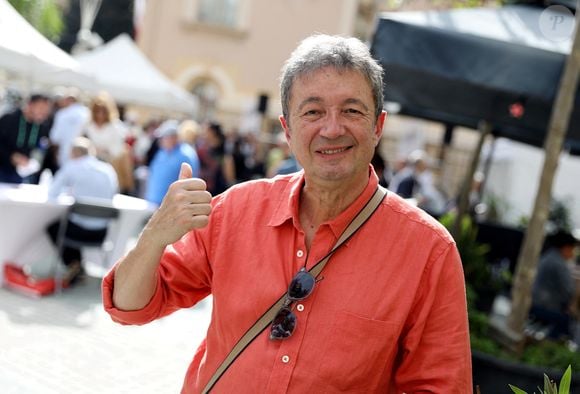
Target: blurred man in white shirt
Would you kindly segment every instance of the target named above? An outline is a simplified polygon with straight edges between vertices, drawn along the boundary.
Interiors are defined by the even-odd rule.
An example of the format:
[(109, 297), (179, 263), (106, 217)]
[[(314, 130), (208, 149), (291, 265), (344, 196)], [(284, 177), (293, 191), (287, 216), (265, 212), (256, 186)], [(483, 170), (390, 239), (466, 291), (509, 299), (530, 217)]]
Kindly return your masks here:
[[(49, 198), (54, 199), (63, 193), (76, 198), (88, 197), (112, 200), (118, 189), (118, 182), (116, 172), (110, 164), (99, 160), (95, 157), (95, 150), (90, 140), (83, 137), (77, 137), (72, 144), (70, 160), (57, 172), (49, 189)], [(73, 240), (82, 241), (101, 242), (106, 238), (108, 219), (89, 218), (78, 215), (71, 215), (66, 228), (66, 237)], [(79, 249), (68, 247), (64, 247), (61, 255), (63, 262), (67, 267), (67, 272), (64, 279), (66, 284), (72, 284), (82, 273), (82, 255)], [(48, 234), (56, 246), (61, 221), (56, 221), (48, 227)]]
[(62, 107), (55, 113), (53, 125), (50, 131), (49, 138), (52, 144), (58, 148), (58, 162), (59, 166), (63, 166), (68, 160), (70, 156), (72, 144), (76, 137), (80, 136), (89, 119), (90, 115), (89, 109), (84, 105), (78, 101), (78, 90), (70, 88), (66, 90), (62, 99)]

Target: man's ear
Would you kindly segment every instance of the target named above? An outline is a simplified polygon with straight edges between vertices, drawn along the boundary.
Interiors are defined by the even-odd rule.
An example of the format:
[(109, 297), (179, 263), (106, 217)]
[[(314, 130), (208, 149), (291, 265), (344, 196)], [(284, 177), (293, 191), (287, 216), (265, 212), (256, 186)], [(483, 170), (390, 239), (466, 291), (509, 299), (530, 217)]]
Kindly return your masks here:
[(376, 137), (376, 144), (378, 144), (381, 139), (383, 131), (384, 124), (387, 116), (387, 112), (386, 111), (382, 111), (379, 115), (376, 123), (374, 133)]
[(280, 123), (284, 131), (287, 142), (290, 144), (291, 137), (290, 132), (289, 125), (284, 115), (280, 115), (279, 118)]

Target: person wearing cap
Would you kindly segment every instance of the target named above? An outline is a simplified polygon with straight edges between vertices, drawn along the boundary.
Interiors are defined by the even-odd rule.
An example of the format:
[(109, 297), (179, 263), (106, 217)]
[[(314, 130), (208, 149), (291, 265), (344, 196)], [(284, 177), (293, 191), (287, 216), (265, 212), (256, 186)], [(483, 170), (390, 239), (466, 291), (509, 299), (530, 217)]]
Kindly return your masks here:
[(199, 177), (199, 160), (196, 152), (192, 146), (186, 143), (180, 142), (178, 134), (180, 125), (177, 120), (167, 120), (160, 125), (155, 134), (158, 139), (159, 149), (156, 153), (149, 167), (149, 173), (146, 186), (145, 199), (157, 205), (160, 205), (170, 185), (178, 179), (181, 165), (184, 162), (189, 164), (192, 168), (192, 177)]
[(572, 320), (571, 309), (576, 289), (575, 282), (570, 267), (573, 263), (577, 246), (580, 244), (579, 240), (567, 231), (560, 230), (546, 239), (548, 247), (541, 256), (532, 292), (532, 306), (530, 312), (532, 319), (548, 325), (550, 329), (549, 336), (555, 339), (562, 337), (569, 337), (571, 333), (570, 328)]

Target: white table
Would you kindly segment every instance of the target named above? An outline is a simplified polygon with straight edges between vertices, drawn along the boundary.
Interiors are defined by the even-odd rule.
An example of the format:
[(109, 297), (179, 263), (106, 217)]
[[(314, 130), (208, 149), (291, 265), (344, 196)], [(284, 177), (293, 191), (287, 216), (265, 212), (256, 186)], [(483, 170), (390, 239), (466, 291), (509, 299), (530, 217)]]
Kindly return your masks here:
[[(17, 185), (0, 183), (0, 284), (3, 279), (3, 264), (10, 262), (20, 265), (29, 265), (37, 268), (44, 267), (48, 271), (58, 257), (55, 249), (46, 233), (46, 227), (66, 213), (67, 209), (73, 202), (72, 198), (60, 198), (56, 201), (48, 201), (46, 187), (35, 185)], [(147, 219), (153, 212), (155, 207), (144, 200), (124, 195), (116, 194), (113, 200), (113, 206), (121, 210), (117, 223), (113, 224), (117, 228), (111, 228), (108, 234), (113, 234), (115, 242), (110, 255), (110, 263), (114, 262), (126, 252), (129, 241), (138, 235)]]

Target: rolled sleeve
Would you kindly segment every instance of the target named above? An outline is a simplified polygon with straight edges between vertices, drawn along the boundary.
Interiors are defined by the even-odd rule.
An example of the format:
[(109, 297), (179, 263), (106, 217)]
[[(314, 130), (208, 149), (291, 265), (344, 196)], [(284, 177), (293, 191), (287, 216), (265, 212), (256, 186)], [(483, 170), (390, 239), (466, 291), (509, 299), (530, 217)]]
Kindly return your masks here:
[(199, 231), (192, 231), (174, 244), (168, 246), (162, 256), (156, 275), (157, 279), (155, 291), (149, 303), (143, 309), (132, 311), (124, 311), (116, 308), (113, 302), (114, 281), (116, 266), (105, 276), (102, 285), (103, 306), (106, 312), (110, 314), (113, 320), (122, 324), (131, 325), (140, 325), (145, 324), (168, 315), (179, 309), (192, 307), (198, 302), (209, 295), (211, 291), (211, 268), (205, 254), (205, 248)]
[[(141, 325), (146, 324), (160, 317), (163, 303), (163, 295), (161, 290), (161, 280), (158, 274), (155, 293), (147, 305), (142, 309), (131, 311), (127, 311), (116, 308), (113, 302), (114, 281), (115, 269), (112, 269), (105, 277), (102, 283), (102, 287), (103, 305), (105, 310), (111, 317), (113, 321), (125, 325)], [(169, 309), (166, 314), (172, 313)]]

